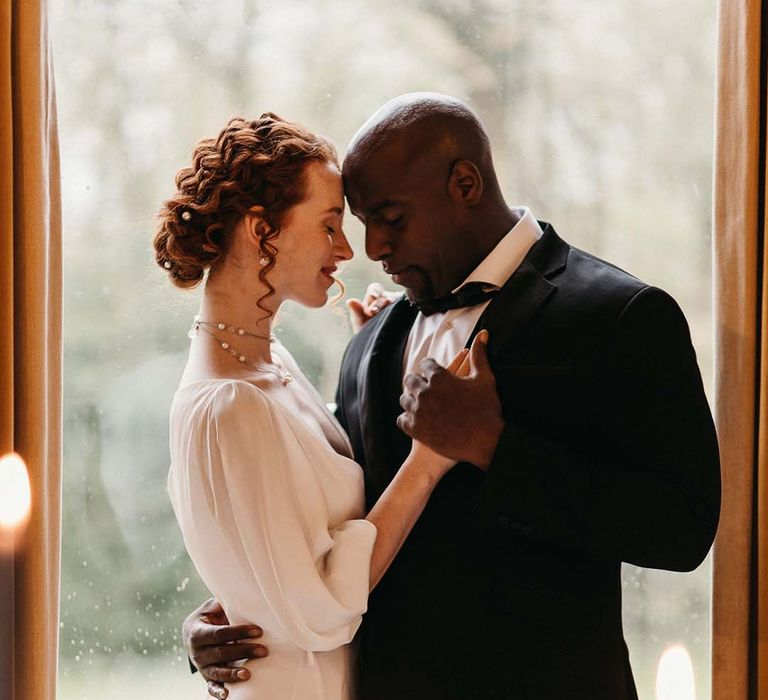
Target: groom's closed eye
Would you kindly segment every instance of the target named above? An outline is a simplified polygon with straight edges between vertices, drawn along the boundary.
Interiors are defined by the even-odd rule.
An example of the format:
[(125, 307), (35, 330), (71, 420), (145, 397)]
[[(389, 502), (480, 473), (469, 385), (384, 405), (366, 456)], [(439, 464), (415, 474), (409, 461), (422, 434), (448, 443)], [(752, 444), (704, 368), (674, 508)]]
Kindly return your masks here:
[(404, 215), (402, 213), (394, 217), (382, 217), (382, 221), (386, 224), (390, 226), (394, 226), (399, 224), (404, 220)]
[(394, 208), (396, 207), (382, 207), (371, 214), (370, 218), (385, 225), (392, 226), (400, 224), (404, 218), (405, 214), (405, 210), (400, 208)]

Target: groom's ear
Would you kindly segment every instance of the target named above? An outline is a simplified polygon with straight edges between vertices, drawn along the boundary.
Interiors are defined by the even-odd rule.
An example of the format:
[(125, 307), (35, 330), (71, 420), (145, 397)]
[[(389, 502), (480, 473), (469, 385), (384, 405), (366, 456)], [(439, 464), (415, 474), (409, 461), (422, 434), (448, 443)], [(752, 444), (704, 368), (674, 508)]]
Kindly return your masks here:
[(476, 205), (481, 199), (483, 191), (483, 182), (482, 177), (477, 167), (473, 162), (466, 160), (460, 160), (455, 162), (452, 166), (448, 185), (449, 195), (456, 203), (460, 203), (469, 207)]

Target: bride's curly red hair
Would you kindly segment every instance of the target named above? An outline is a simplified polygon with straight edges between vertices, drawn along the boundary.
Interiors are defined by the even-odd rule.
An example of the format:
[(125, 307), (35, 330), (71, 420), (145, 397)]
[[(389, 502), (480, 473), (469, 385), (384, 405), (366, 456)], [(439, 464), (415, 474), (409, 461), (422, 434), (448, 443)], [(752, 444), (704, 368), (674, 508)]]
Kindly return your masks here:
[(288, 210), (303, 200), (306, 194), (305, 169), (310, 162), (331, 162), (338, 166), (338, 158), (333, 144), (323, 137), (311, 133), (301, 126), (269, 112), (252, 121), (237, 117), (232, 118), (217, 137), (200, 141), (193, 151), (192, 166), (181, 169), (176, 176), (177, 193), (165, 202), (159, 213), (159, 223), (154, 239), (155, 261), (167, 270), (173, 283), (181, 288), (193, 288), (203, 279), (205, 271), (219, 259), (226, 249), (229, 234), (236, 223), (254, 206), (264, 207), (261, 214), (266, 224), (260, 243), (261, 254), (271, 261), (258, 273), (272, 294), (273, 290), (265, 276), (274, 265), (275, 248), (271, 242), (279, 233), (281, 224)]

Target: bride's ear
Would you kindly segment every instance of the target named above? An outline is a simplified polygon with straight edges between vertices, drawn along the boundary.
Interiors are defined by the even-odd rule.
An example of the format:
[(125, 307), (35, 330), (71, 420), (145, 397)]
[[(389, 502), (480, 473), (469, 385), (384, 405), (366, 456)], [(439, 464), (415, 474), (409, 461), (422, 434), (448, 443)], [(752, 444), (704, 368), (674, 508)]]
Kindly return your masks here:
[(270, 228), (268, 223), (263, 215), (265, 210), (264, 206), (255, 205), (249, 208), (248, 212), (245, 216), (245, 223), (249, 236), (257, 243), (269, 232)]

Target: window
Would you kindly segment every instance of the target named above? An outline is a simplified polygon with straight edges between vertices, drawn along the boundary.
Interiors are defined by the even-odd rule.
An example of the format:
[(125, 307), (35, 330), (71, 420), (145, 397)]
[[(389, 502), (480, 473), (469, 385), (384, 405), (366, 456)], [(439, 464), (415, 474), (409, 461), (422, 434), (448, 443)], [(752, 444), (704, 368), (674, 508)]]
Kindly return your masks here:
[[(496, 163), (510, 204), (525, 203), (573, 245), (585, 248), (672, 292), (687, 313), (706, 381), (711, 372), (710, 253), (710, 186), (714, 84), (714, 3), (539, 0), (417, 0), (407, 3), (280, 0), (241, 0), (108, 3), (104, 0), (53, 0), (63, 171), (65, 247), (65, 462), (60, 681), (62, 698), (132, 698), (148, 693), (173, 700), (202, 690), (199, 680), (189, 675), (178, 629), (186, 613), (207, 595), (185, 554), (166, 494), (168, 407), (185, 359), (186, 336), (199, 296), (174, 290), (150, 256), (155, 212), (198, 138), (214, 134), (234, 113), (252, 117), (270, 109), (331, 137), (342, 149), (355, 130), (375, 108), (394, 95), (413, 90), (436, 90), (467, 99), (483, 117), (492, 138)], [(682, 644), (693, 659), (698, 698), (709, 698), (709, 562), (690, 575), (624, 567), (624, 615), (627, 641), (641, 697), (652, 697), (660, 655), (671, 644)], [(342, 351), (350, 332), (341, 307), (314, 311), (293, 307), (282, 312), (278, 332), (323, 394), (331, 401)], [(344, 273), (349, 295), (358, 296), (370, 280), (389, 281), (364, 255), (361, 229), (350, 216), (346, 225), (357, 254)]]

